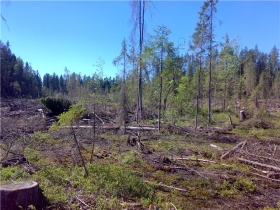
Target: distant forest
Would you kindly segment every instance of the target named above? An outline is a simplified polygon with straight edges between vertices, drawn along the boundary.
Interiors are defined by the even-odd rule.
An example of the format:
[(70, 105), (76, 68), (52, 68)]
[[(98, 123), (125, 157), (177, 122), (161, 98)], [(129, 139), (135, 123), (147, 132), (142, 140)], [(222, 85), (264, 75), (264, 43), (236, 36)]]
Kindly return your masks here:
[(97, 75), (89, 76), (82, 76), (79, 74), (71, 73), (65, 68), (65, 75), (50, 74), (48, 73), (41, 78), (38, 70), (34, 70), (29, 62), (25, 62), (19, 57), (12, 53), (9, 42), (5, 44), (0, 40), (1, 50), (1, 97), (6, 98), (37, 98), (49, 96), (56, 96), (59, 94), (63, 95), (76, 96), (80, 97), (82, 95), (84, 97), (98, 90), (104, 93), (110, 93), (112, 89), (116, 89), (118, 87), (116, 78), (103, 78)]

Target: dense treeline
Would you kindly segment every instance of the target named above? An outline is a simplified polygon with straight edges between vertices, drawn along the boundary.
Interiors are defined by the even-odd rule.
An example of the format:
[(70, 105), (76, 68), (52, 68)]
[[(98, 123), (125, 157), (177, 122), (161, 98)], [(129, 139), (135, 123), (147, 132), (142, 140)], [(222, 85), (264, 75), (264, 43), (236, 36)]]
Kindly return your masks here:
[(33, 70), (31, 64), (27, 62), (26, 63), (19, 57), (12, 53), (9, 42), (5, 44), (0, 39), (1, 51), (1, 97), (6, 98), (37, 98), (47, 96), (56, 96), (57, 94), (68, 95), (72, 98), (75, 97), (85, 97), (92, 93), (109, 93), (114, 90), (117, 90), (117, 78), (103, 78), (99, 75), (95, 74), (92, 76), (84, 76), (74, 73), (70, 74), (69, 70), (65, 67), (65, 75), (50, 74), (48, 73), (44, 75), (42, 80), (38, 71)]
[[(140, 33), (141, 43), (138, 47), (135, 36), (131, 43), (127, 43), (125, 38), (122, 42), (120, 53), (113, 62), (115, 66), (121, 70), (119, 76), (115, 78), (103, 78), (101, 74), (95, 73), (91, 76), (83, 76), (76, 73), (72, 73), (65, 67), (64, 75), (46, 74), (41, 78), (38, 71), (34, 71), (29, 63), (25, 63), (11, 52), (8, 42), (5, 46), (1, 41), (1, 97), (31, 97), (56, 96), (66, 96), (71, 99), (94, 98), (99, 100), (103, 103), (110, 101), (116, 103), (120, 103), (124, 113), (129, 110), (136, 113), (137, 117), (143, 115), (168, 117), (168, 119), (176, 119), (180, 116), (206, 114), (204, 107), (208, 106), (208, 117), (210, 123), (211, 106), (224, 109), (241, 101), (272, 98), (280, 100), (280, 79), (279, 50), (273, 45), (270, 52), (261, 52), (256, 45), (252, 50), (246, 47), (241, 49), (237, 40), (231, 39), (227, 33), (223, 40), (216, 41), (211, 18), (215, 10), (216, 1), (206, 1), (201, 8), (197, 24), (188, 47), (183, 39), (178, 40), (178, 45), (169, 40), (170, 30), (163, 26), (158, 26), (151, 35)], [(182, 54), (182, 48), (188, 53)], [(103, 67), (99, 66), (101, 72)]]
[(11, 51), (9, 43), (4, 44), (0, 40), (1, 56), (1, 97), (15, 97), (13, 98), (23, 97), (34, 98), (42, 96), (42, 81), (38, 71), (34, 71), (31, 66), (28, 62), (24, 63), (20, 57), (16, 57)]

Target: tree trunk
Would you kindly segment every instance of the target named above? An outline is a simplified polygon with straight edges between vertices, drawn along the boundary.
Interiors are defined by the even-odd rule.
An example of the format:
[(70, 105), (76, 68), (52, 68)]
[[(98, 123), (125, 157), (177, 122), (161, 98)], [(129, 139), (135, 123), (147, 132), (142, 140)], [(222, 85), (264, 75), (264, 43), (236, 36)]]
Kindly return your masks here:
[(213, 1), (211, 0), (210, 17), (210, 39), (209, 56), (209, 82), (208, 99), (208, 123), (211, 123), (211, 101), (212, 95), (211, 91), (212, 87), (212, 50), (213, 34), (213, 28), (212, 24), (213, 20)]
[(23, 209), (28, 209), (28, 206), (32, 205), (39, 209), (40, 203), (40, 196), (38, 183), (34, 182), (18, 182), (20, 183), (12, 184), (0, 185), (1, 199), (1, 209), (4, 210), (17, 210), (22, 208)]

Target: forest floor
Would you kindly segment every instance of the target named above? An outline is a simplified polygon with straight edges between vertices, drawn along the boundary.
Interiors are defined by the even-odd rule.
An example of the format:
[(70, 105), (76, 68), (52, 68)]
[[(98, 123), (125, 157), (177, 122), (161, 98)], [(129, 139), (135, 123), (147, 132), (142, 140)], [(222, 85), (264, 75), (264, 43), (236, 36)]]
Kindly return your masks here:
[[(201, 126), (195, 131), (193, 126), (176, 125), (164, 123), (160, 132), (156, 131), (156, 125), (152, 125), (152, 120), (144, 122), (141, 130), (137, 129), (138, 125), (131, 123), (126, 134), (122, 134), (115, 125), (116, 117), (116, 110), (105, 108), (96, 110), (96, 129), (92, 129), (93, 123), (93, 116), (87, 115), (80, 119), (75, 128), (65, 126), (54, 129), (48, 129), (55, 117), (45, 112), (44, 118), (40, 111), (45, 109), (38, 100), (1, 100), (1, 184), (32, 180), (38, 182), (43, 194), (44, 199), (38, 208), (48, 209), (188, 209), (280, 209), (280, 108), (277, 101), (269, 101), (263, 102), (264, 108), (258, 114), (242, 122), (232, 113), (213, 112), (213, 124), (209, 126)], [(228, 119), (229, 114), (233, 123), (231, 126)], [(91, 114), (91, 107), (87, 106)]]

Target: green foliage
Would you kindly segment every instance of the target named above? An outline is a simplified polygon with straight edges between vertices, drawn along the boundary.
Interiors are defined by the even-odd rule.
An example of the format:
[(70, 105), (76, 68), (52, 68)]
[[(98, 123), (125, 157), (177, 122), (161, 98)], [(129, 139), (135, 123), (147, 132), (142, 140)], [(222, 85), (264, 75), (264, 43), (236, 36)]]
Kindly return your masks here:
[(121, 196), (125, 196), (131, 199), (138, 198), (136, 197), (150, 198), (151, 194), (151, 188), (144, 184), (142, 180), (135, 176), (133, 172), (125, 168), (115, 165), (102, 165), (92, 164), (88, 166), (89, 173), (93, 173), (93, 176), (98, 187), (99, 193), (104, 195)]
[(234, 187), (238, 190), (245, 193), (250, 193), (254, 192), (257, 188), (255, 184), (254, 184), (250, 178), (240, 177), (239, 176), (234, 184)]
[(229, 198), (238, 197), (239, 195), (239, 193), (250, 193), (254, 192), (257, 188), (257, 187), (252, 181), (250, 178), (248, 178), (240, 176), (241, 177), (235, 178), (233, 178), (229, 180), (224, 180), (221, 184), (217, 184), (216, 186), (216, 190), (218, 190), (222, 196), (228, 197)]
[(266, 117), (269, 117), (269, 113), (266, 109), (265, 106), (260, 106), (260, 107), (254, 115), (255, 118), (262, 119)]
[(71, 102), (65, 99), (59, 98), (48, 98), (41, 99), (41, 103), (56, 116), (68, 110), (71, 104)]
[[(98, 209), (121, 209), (120, 204), (117, 198), (125, 196), (124, 197), (134, 200), (140, 199), (147, 200), (151, 200), (151, 192), (152, 188), (148, 186), (130, 170), (120, 166), (114, 165), (87, 164), (89, 174), (86, 178), (81, 171), (81, 167), (76, 166), (70, 169), (59, 167), (53, 167), (45, 168), (39, 171), (33, 176), (40, 185), (43, 190), (44, 196), (52, 203), (65, 203), (76, 193), (75, 190), (81, 190), (88, 195), (93, 194), (98, 195), (97, 202)], [(6, 170), (4, 175), (7, 178), (11, 177), (14, 173), (13, 171)], [(65, 193), (66, 189), (68, 193)]]
[(143, 161), (139, 153), (135, 150), (131, 150), (127, 152), (121, 154), (121, 159), (122, 163), (127, 164), (133, 165), (134, 166), (138, 166), (143, 165)]
[(36, 162), (40, 159), (40, 155), (39, 151), (36, 150), (30, 147), (26, 147), (24, 151), (25, 157), (26, 157), (28, 161), (32, 162)]
[(84, 113), (86, 109), (85, 108), (85, 104), (84, 102), (80, 102), (76, 104), (70, 106), (70, 109), (66, 112), (64, 112), (58, 116), (59, 120), (59, 121), (51, 127), (58, 125), (62, 126), (69, 125), (77, 121)]
[(109, 210), (113, 209), (115, 210), (119, 210), (123, 209), (122, 206), (119, 201), (116, 197), (113, 197), (109, 198), (104, 195), (101, 195), (97, 197), (96, 205), (96, 209), (105, 210)]
[(25, 173), (23, 169), (17, 166), (8, 166), (10, 167), (1, 168), (1, 182), (4, 183), (10, 183), (10, 182), (18, 179), (19, 178), (23, 177)]

